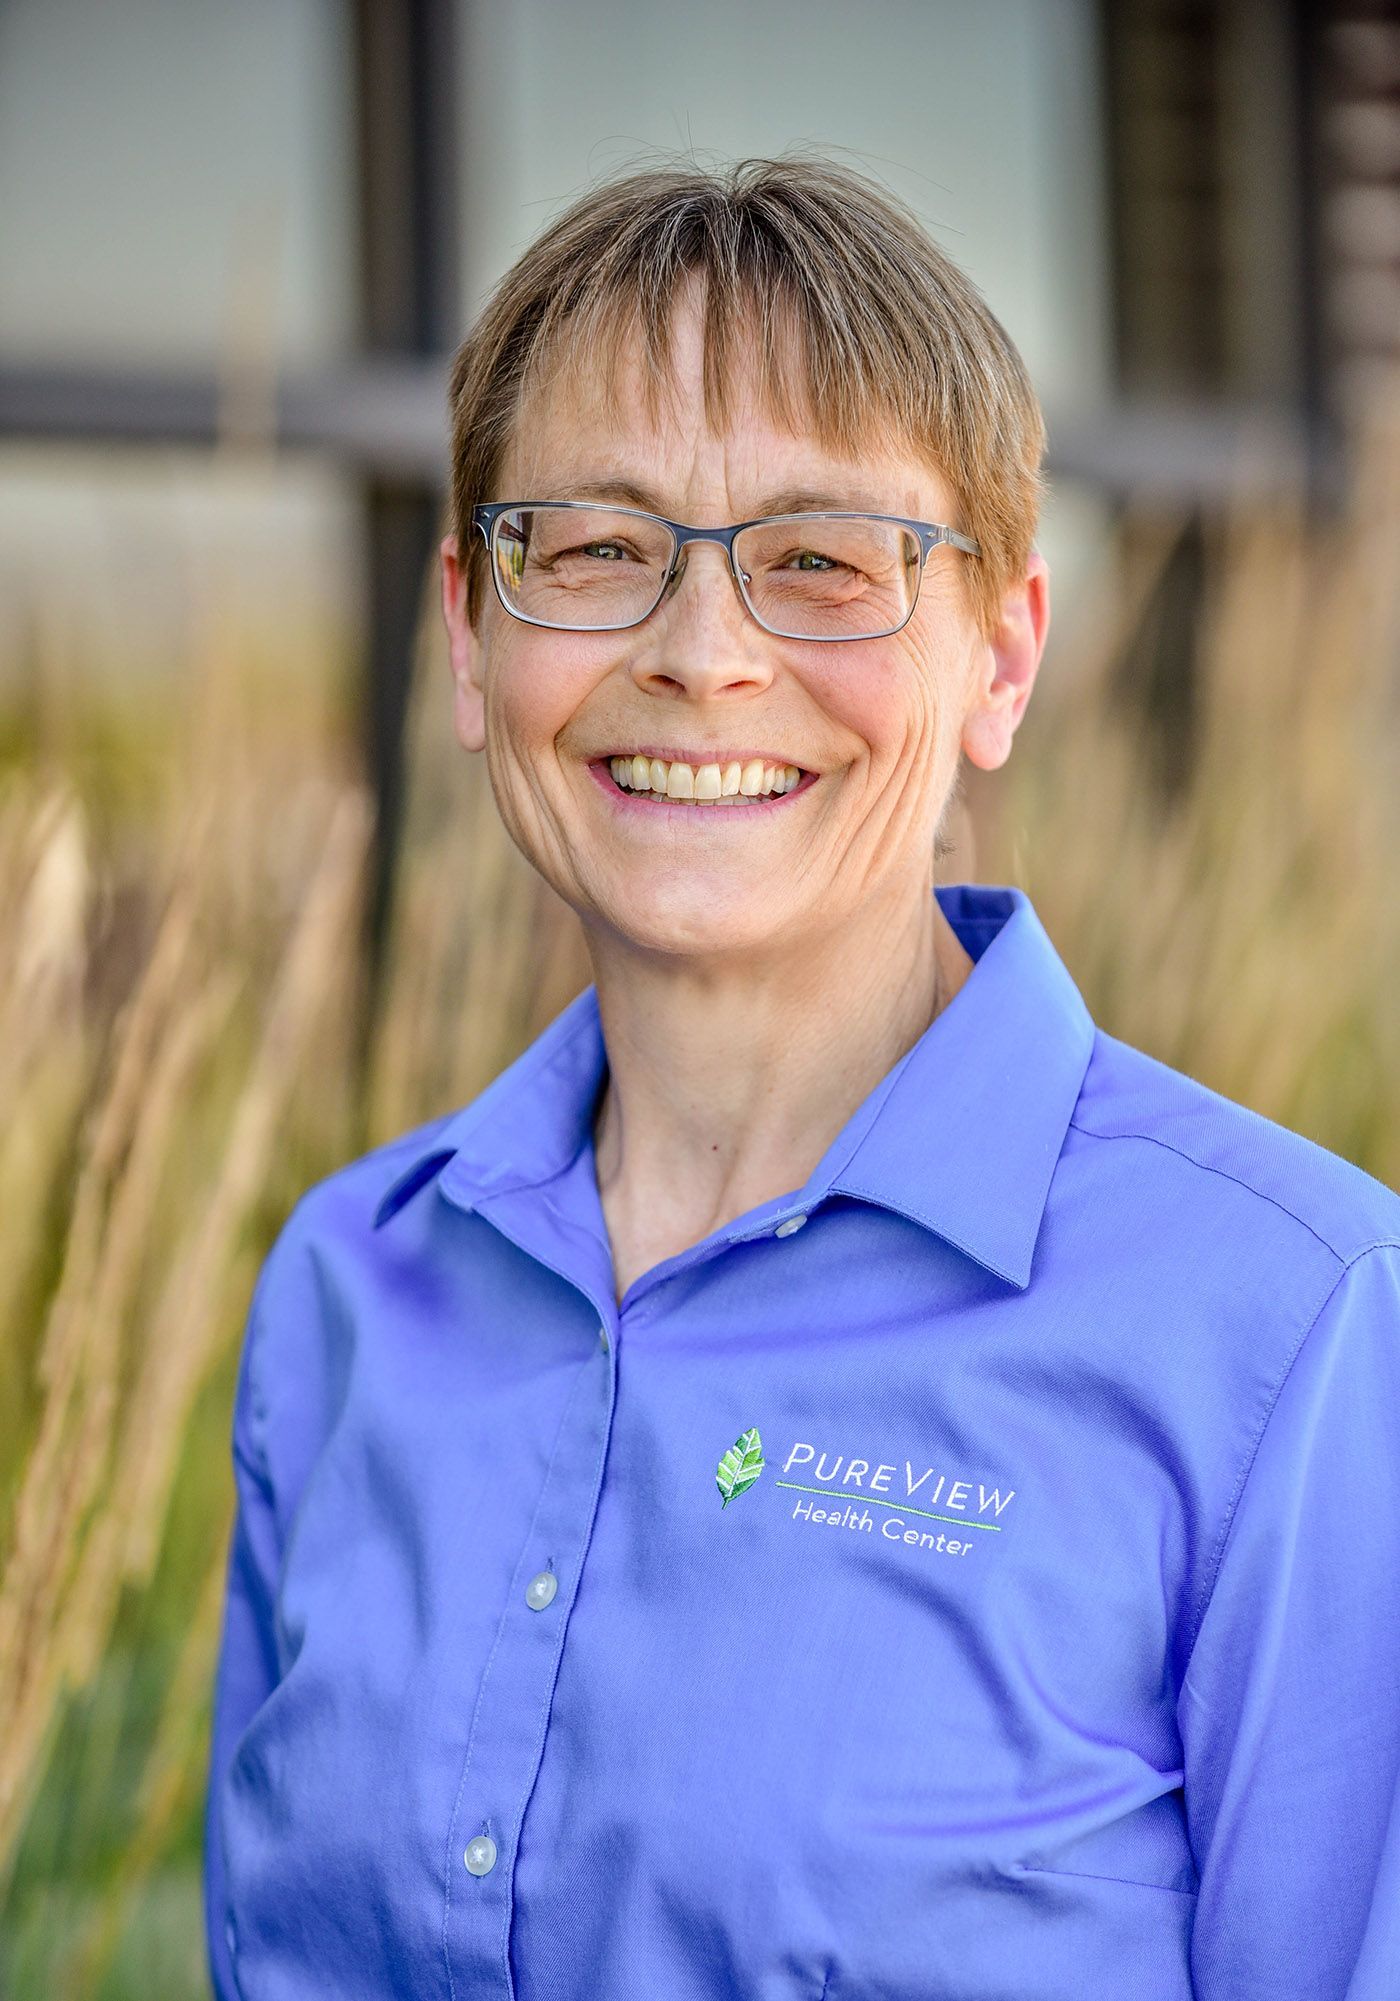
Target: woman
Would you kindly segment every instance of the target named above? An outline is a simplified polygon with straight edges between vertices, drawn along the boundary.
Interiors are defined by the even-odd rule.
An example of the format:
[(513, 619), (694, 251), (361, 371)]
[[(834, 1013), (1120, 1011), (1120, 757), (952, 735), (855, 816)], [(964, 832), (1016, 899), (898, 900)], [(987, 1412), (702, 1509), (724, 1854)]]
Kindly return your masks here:
[(860, 177), (816, 163), (749, 161), (733, 171), (632, 174), (580, 200), (509, 272), (454, 363), (452, 517), (441, 560), (458, 738), (481, 754), (511, 838), (581, 918), (596, 980), (478, 1099), (338, 1170), (300, 1198), (258, 1277), (232, 1421), (237, 1504), (211, 1758), (206, 1885), (210, 1965), (221, 1998), (442, 1996), (1079, 2001), (1391, 2001), (1400, 1988), (1400, 1198), (1354, 1167), (1099, 1031), (1022, 890), (932, 880), (960, 764), (1003, 765), (1032, 690), (1049, 620), (1047, 565), (1034, 548), (1044, 424), (1022, 362), (977, 292), (906, 214)]

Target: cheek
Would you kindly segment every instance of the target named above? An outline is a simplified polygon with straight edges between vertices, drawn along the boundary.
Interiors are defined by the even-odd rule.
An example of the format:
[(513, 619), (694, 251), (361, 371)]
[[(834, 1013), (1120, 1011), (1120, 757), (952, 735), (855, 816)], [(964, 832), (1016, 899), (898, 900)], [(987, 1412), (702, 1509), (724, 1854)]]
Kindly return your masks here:
[(487, 731), (500, 763), (515, 761), (530, 764), (550, 753), (586, 701), (599, 676), (583, 649), (566, 650), (546, 635), (519, 626), (494, 652), (485, 678)]
[(487, 698), (488, 738), (493, 742), (498, 758), (506, 762), (513, 759), (532, 763), (553, 736), (546, 707), (539, 700), (538, 689), (525, 679), (499, 683)]
[(879, 650), (871, 646), (868, 655), (820, 672), (820, 701), (827, 712), (840, 726), (867, 745), (874, 771), (883, 775), (912, 757), (925, 764), (936, 756), (940, 719), (939, 684), (932, 664), (907, 650)]

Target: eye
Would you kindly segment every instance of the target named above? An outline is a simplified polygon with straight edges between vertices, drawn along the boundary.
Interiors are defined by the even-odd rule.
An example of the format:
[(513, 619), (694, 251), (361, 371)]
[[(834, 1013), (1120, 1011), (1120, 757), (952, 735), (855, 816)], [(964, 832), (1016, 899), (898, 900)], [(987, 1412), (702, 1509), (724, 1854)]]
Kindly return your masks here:
[(539, 559), (542, 567), (553, 569), (577, 563), (601, 562), (611, 564), (628, 560), (634, 554), (625, 543), (611, 539), (600, 539), (591, 542), (566, 546), (548, 555), (542, 553)]

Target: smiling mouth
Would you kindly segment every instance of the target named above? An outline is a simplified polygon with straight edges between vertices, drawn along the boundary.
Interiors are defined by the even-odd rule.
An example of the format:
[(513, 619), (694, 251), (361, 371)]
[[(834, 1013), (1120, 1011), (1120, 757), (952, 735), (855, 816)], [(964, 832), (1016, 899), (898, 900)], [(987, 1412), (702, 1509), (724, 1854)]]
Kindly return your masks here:
[(817, 776), (794, 764), (760, 758), (698, 763), (661, 759), (640, 753), (596, 759), (591, 767), (613, 796), (654, 809), (659, 806), (742, 808), (771, 807), (804, 788)]

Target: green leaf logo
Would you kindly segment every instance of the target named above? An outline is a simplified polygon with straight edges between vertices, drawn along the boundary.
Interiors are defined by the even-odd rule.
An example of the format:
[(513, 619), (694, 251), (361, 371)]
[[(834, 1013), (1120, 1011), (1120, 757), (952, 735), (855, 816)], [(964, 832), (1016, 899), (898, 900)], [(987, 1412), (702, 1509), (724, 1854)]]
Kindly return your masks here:
[(722, 1503), (725, 1507), (757, 1481), (764, 1467), (759, 1431), (755, 1426), (742, 1433), (731, 1448), (726, 1451), (718, 1463), (716, 1483), (723, 1498)]

